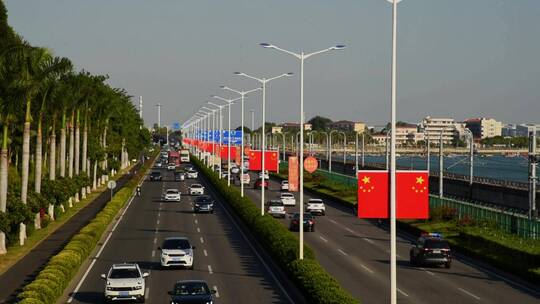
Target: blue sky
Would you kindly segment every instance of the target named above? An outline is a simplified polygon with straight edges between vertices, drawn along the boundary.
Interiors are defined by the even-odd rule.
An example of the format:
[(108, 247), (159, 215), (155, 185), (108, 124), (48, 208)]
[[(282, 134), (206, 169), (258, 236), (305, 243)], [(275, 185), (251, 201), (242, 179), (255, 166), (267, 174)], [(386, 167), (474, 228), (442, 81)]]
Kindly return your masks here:
[[(305, 95), (306, 117), (321, 115), (332, 118), (365, 121), (369, 124), (380, 125), (389, 120), (390, 83), (391, 5), (384, 0), (227, 0), (155, 0), (6, 0), (9, 21), (16, 31), (33, 44), (48, 47), (58, 55), (69, 57), (77, 66), (93, 73), (108, 74), (112, 85), (125, 88), (133, 96), (142, 95), (145, 102), (144, 117), (148, 125), (157, 119), (155, 103), (162, 102), (162, 123), (183, 122), (213, 94), (235, 97), (219, 89), (219, 85), (248, 89), (256, 87), (258, 83), (232, 75), (235, 70), (262, 76), (272, 76), (286, 72), (294, 72), (296, 76), (271, 83), (267, 92), (267, 121), (298, 121), (299, 111), (299, 63), (290, 56), (259, 47), (258, 42), (270, 42), (290, 50), (311, 52), (339, 43), (347, 44), (347, 49), (310, 58), (305, 65)], [(536, 0), (404, 0), (399, 5), (398, 20), (398, 119), (415, 123), (428, 115), (462, 119), (479, 116), (493, 117), (504, 122), (539, 122), (540, 106), (540, 26), (537, 19), (540, 14), (540, 2)], [(253, 108), (259, 123), (261, 110), (260, 94), (254, 94), (246, 105), (246, 113)], [(233, 122), (239, 124), (239, 106), (233, 106)]]

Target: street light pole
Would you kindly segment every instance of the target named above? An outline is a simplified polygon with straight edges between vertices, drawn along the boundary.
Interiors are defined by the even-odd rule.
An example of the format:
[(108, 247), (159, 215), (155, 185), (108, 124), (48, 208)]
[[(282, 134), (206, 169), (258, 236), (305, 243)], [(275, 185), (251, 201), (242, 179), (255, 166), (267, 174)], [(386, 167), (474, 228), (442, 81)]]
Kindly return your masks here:
[(443, 165), (443, 135), (444, 127), (440, 132), (439, 152), (439, 198), (443, 198), (443, 176), (444, 172)]
[(256, 88), (248, 91), (238, 90), (233, 89), (226, 86), (221, 86), (222, 89), (234, 92), (241, 95), (241, 131), (242, 135), (241, 146), (241, 152), (240, 168), (241, 170), (240, 175), (241, 195), (243, 198), (244, 194), (244, 184), (242, 179), (242, 175), (244, 172), (243, 168), (244, 158), (244, 106), (245, 96), (247, 96), (247, 94), (261, 90), (261, 88)]
[(274, 77), (268, 78), (258, 78), (242, 72), (235, 72), (236, 75), (243, 76), (257, 81), (262, 84), (262, 135), (261, 133), (262, 141), (262, 174), (261, 199), (261, 215), (264, 215), (265, 186), (266, 181), (265, 166), (266, 135), (265, 133), (266, 115), (265, 111), (266, 105), (266, 84), (271, 81), (284, 77), (289, 77), (293, 75), (292, 73), (285, 73)]
[(469, 185), (471, 186), (473, 185), (474, 175), (474, 137), (473, 133), (469, 129), (465, 129), (465, 131), (469, 136), (469, 163), (470, 161), (469, 168)]
[(362, 133), (362, 149), (361, 162), (362, 168), (364, 168), (365, 154), (365, 135), (366, 134)]
[(220, 161), (218, 169), (219, 173), (219, 177), (221, 180), (222, 176), (222, 172), (221, 157), (221, 150), (223, 134), (222, 127), (222, 119), (223, 121), (222, 111), (223, 105), (219, 105), (209, 101), (207, 101), (207, 103), (219, 109), (219, 150), (220, 158), (219, 156)]

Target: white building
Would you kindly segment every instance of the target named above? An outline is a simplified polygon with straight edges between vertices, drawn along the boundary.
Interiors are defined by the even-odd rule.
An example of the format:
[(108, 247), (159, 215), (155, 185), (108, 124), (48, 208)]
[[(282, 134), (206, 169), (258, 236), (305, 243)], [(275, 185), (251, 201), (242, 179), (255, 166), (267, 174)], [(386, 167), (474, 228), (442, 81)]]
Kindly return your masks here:
[(465, 132), (465, 124), (456, 122), (451, 118), (434, 118), (427, 116), (422, 120), (421, 127), (424, 131), (424, 137), (432, 142), (439, 142), (442, 131), (443, 144), (451, 144), (455, 138), (461, 137)]

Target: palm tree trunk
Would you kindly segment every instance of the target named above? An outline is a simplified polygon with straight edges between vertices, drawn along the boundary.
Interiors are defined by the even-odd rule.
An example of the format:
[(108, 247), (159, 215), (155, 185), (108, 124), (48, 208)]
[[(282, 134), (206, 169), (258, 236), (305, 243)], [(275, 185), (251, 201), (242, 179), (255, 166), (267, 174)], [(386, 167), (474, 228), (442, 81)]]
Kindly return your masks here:
[(38, 123), (36, 141), (36, 146), (35, 167), (34, 188), (36, 193), (40, 193), (41, 186), (42, 164), (42, 128), (41, 117)]
[(87, 170), (87, 151), (88, 135), (87, 118), (85, 118), (83, 130), (82, 155), (82, 172), (86, 172)]
[[(8, 150), (7, 146), (8, 136), (8, 127), (7, 123), (4, 123), (3, 128), (3, 136), (2, 147), (0, 155), (0, 212), (6, 213), (7, 201), (7, 195), (8, 173)], [(0, 231), (0, 254), (4, 254), (7, 252), (6, 247), (6, 239), (5, 232)]]
[(65, 160), (66, 162), (66, 117), (65, 113), (63, 113), (62, 120), (62, 125), (60, 131), (60, 177), (65, 177), (66, 167)]
[(93, 181), (92, 190), (96, 190), (97, 188), (97, 160), (95, 160), (94, 163), (93, 177)]
[(52, 131), (50, 137), (50, 153), (49, 158), (50, 156), (49, 175), (49, 180), (55, 180), (56, 174), (56, 161), (55, 163), (56, 157), (56, 137), (54, 123), (53, 121), (53, 126)]
[(75, 133), (75, 137), (74, 158), (74, 166), (75, 176), (79, 175), (80, 161), (80, 125), (79, 114), (79, 110), (77, 110), (76, 118)]
[(68, 168), (68, 175), (71, 179), (73, 177), (73, 173), (74, 149), (74, 135), (73, 114), (72, 114), (69, 125), (69, 147)]
[(29, 172), (30, 142), (30, 121), (27, 120), (24, 124), (23, 138), (22, 155), (22, 166), (21, 189), (21, 200), (23, 204), (27, 203), (28, 179)]

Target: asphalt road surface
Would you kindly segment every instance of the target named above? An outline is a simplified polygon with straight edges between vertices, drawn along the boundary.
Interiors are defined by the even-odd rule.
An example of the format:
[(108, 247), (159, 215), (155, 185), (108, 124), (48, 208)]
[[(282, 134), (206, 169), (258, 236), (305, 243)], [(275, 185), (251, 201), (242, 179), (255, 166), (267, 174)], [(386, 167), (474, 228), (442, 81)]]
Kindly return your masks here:
[[(164, 181), (156, 182), (145, 181), (142, 185), (142, 196), (134, 198), (93, 266), (82, 271), (88, 273), (83, 279), (79, 279), (80, 288), (71, 293), (71, 303), (103, 303), (104, 280), (100, 279), (100, 274), (106, 273), (112, 264), (124, 262), (137, 262), (144, 272), (150, 272), (150, 276), (146, 279), (146, 303), (170, 303), (170, 298), (167, 293), (177, 280), (198, 279), (206, 280), (210, 287), (217, 290), (215, 303), (291, 303), (295, 302), (290, 294), (292, 288), (281, 281), (260, 254), (246, 238), (244, 233), (230, 213), (215, 196), (214, 214), (193, 214), (192, 209), (193, 198), (187, 194), (187, 188), (192, 183), (200, 183), (200, 180), (188, 180), (175, 183), (172, 172), (160, 169), (164, 177)], [(160, 253), (157, 249), (165, 237), (186, 236), (195, 247), (194, 270), (182, 269), (173, 269), (161, 270), (159, 263)], [(161, 202), (161, 194), (168, 188), (178, 188), (182, 194), (181, 202)]]
[[(337, 203), (333, 203), (323, 199), (326, 206), (326, 216), (317, 216), (315, 220), (315, 232), (305, 232), (305, 242), (315, 250), (316, 256), (325, 269), (335, 277), (344, 288), (364, 303), (388, 303), (390, 286), (389, 245), (389, 234), (385, 227), (380, 227), (370, 221), (357, 219), (350, 210)], [(409, 251), (413, 237), (400, 233), (397, 246), (398, 262), (398, 303), (439, 303), (540, 303), (540, 288), (510, 278), (508, 275), (489, 267), (480, 266), (478, 262), (466, 257), (458, 257), (453, 262), (451, 269), (440, 267), (412, 267), (409, 263)], [(252, 173), (251, 184), (245, 188), (245, 194), (260, 207), (260, 190), (254, 190), (253, 185), (256, 175)], [(279, 182), (271, 179), (270, 188), (265, 194), (265, 200), (279, 199)], [(289, 213), (299, 211), (298, 193), (294, 193), (298, 204), (294, 207), (286, 207)], [(290, 218), (279, 220), (288, 227)], [(304, 200), (315, 197), (305, 192)]]

